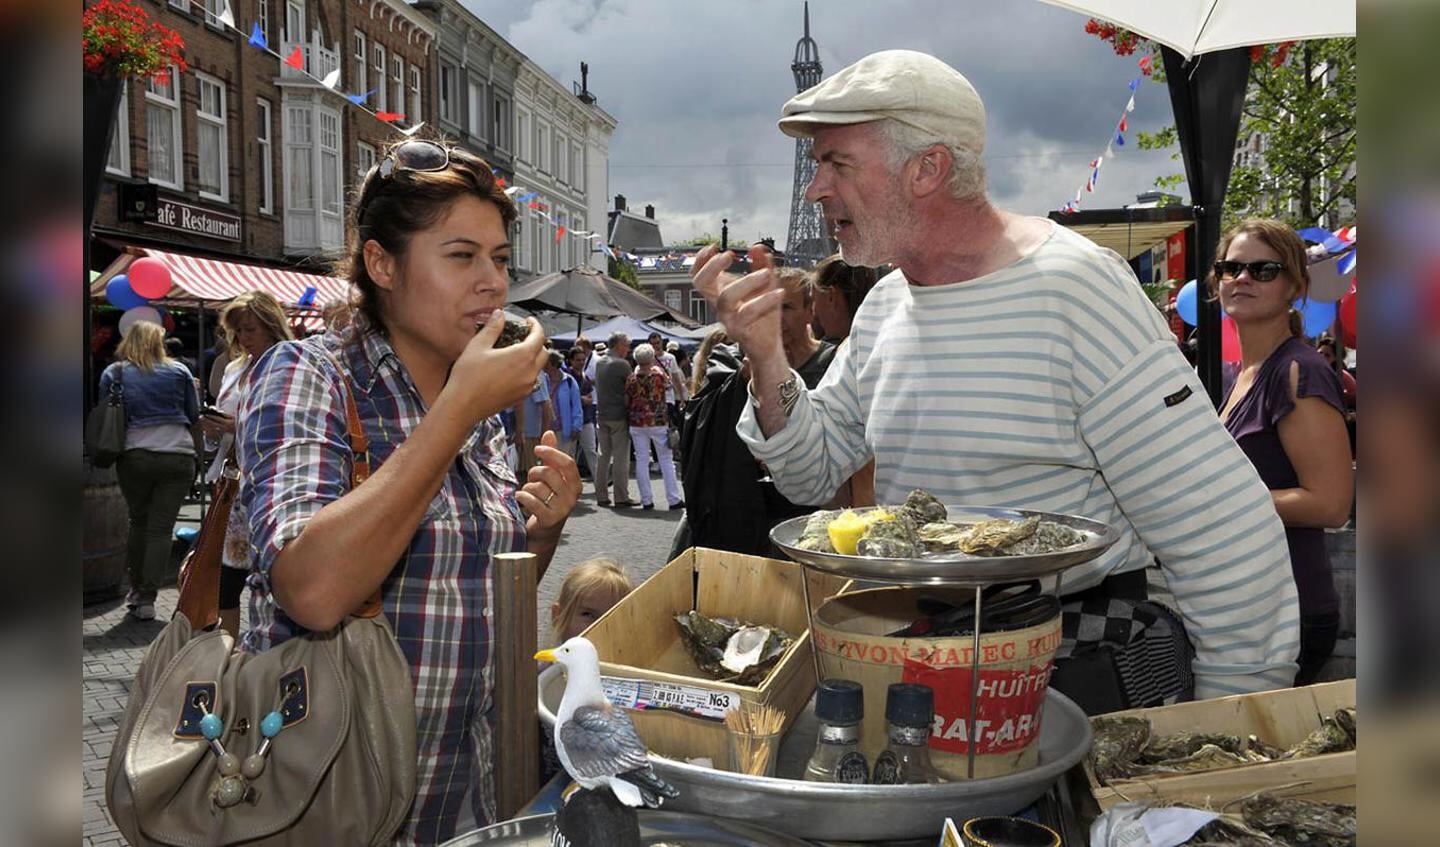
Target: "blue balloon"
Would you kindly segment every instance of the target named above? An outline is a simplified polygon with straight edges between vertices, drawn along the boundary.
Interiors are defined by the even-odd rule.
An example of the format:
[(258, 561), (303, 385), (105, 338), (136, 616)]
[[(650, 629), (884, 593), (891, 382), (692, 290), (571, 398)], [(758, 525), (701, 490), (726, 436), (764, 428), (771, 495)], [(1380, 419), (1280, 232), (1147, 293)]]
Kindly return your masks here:
[(122, 311), (148, 304), (148, 299), (133, 291), (126, 275), (117, 275), (108, 282), (106, 288), (106, 299), (114, 306)]
[(1327, 303), (1315, 300), (1302, 301), (1297, 299), (1292, 306), (1302, 314), (1304, 325), (1304, 334), (1308, 337), (1316, 337), (1328, 330), (1334, 322), (1337, 314), (1338, 305), (1334, 302)]
[(1198, 288), (1196, 280), (1191, 280), (1181, 287), (1175, 299), (1176, 310), (1184, 322), (1189, 325), (1194, 326), (1198, 324)]

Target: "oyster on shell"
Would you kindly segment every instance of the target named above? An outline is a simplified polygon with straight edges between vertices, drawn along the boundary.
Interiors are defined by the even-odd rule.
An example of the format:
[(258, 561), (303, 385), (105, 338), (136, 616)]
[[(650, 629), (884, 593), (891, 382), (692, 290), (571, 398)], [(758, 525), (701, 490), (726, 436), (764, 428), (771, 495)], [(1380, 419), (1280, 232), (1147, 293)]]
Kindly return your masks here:
[(1156, 764), (1188, 757), (1193, 755), (1206, 745), (1212, 745), (1226, 752), (1241, 756), (1245, 750), (1244, 743), (1238, 736), (1215, 733), (1193, 732), (1182, 732), (1170, 735), (1155, 737), (1150, 740), (1143, 752), (1140, 761), (1145, 764)]
[[(1306, 738), (1285, 752), (1281, 758), (1300, 758), (1355, 749), (1355, 739), (1334, 716), (1323, 719), (1320, 727), (1314, 731)], [(1353, 716), (1347, 713), (1346, 718), (1353, 728)]]
[(802, 549), (825, 553), (836, 553), (829, 537), (828, 528), (829, 523), (838, 515), (837, 511), (822, 510), (814, 513), (810, 516), (800, 537), (795, 545)]
[(1147, 774), (1164, 773), (1186, 773), (1215, 770), (1239, 766), (1263, 760), (1259, 758), (1251, 759), (1226, 750), (1214, 744), (1207, 743), (1202, 745), (1193, 753), (1187, 756), (1139, 766), (1134, 772)]
[(753, 685), (762, 681), (793, 641), (790, 635), (777, 628), (740, 622), (729, 617), (711, 618), (692, 610), (674, 617), (681, 630), (681, 640), (699, 669), (713, 678), (741, 685)]
[(1241, 813), (1245, 823), (1285, 843), (1311, 845), (1318, 847), (1353, 847), (1357, 842), (1356, 806), (1350, 805), (1319, 802), (1300, 799), (1278, 798), (1267, 793), (1246, 799), (1241, 805)]
[(1090, 758), (1097, 779), (1103, 783), (1110, 780), (1127, 776), (1149, 741), (1152, 730), (1150, 722), (1144, 718), (1128, 717), (1097, 717), (1092, 720), (1093, 740)]
[(938, 521), (921, 525), (917, 531), (917, 537), (928, 552), (944, 552), (958, 549), (961, 541), (969, 536), (969, 528), (947, 521)]
[(909, 494), (899, 511), (903, 513), (909, 518), (912, 525), (918, 527), (930, 523), (947, 521), (948, 515), (947, 508), (932, 494), (922, 489), (914, 489)]
[(1002, 554), (1003, 549), (1009, 547), (1034, 535), (1040, 524), (1040, 518), (1036, 515), (1019, 521), (1001, 518), (978, 522), (970, 527), (968, 534), (959, 542), (959, 549), (963, 552), (975, 555), (993, 555)]
[(905, 511), (895, 512), (892, 520), (878, 520), (872, 523), (858, 542), (856, 551), (858, 555), (889, 558), (912, 558), (917, 556), (923, 551), (914, 527)]

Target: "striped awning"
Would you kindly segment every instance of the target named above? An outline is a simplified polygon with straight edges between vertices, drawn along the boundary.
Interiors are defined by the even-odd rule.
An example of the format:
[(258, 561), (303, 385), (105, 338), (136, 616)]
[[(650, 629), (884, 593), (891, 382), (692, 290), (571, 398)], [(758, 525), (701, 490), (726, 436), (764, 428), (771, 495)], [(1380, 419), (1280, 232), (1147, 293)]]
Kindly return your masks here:
[[(214, 306), (227, 301), (244, 292), (258, 289), (271, 293), (290, 313), (300, 313), (308, 329), (321, 326), (318, 310), (331, 300), (349, 297), (350, 283), (339, 278), (174, 253), (146, 247), (131, 249), (92, 282), (92, 296), (103, 299), (106, 285), (113, 276), (124, 271), (141, 254), (163, 261), (172, 272), (172, 288), (164, 298), (156, 298), (154, 302), (170, 305), (202, 304)], [(309, 286), (318, 289), (311, 309), (300, 309), (298, 303)]]

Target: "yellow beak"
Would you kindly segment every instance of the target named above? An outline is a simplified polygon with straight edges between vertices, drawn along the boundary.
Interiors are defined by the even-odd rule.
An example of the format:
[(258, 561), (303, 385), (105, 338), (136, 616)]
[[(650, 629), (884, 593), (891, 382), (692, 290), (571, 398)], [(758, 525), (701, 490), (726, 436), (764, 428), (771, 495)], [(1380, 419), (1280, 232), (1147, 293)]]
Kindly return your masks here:
[(553, 650), (547, 649), (543, 649), (534, 654), (534, 659), (541, 661), (552, 662), (556, 662), (557, 660)]

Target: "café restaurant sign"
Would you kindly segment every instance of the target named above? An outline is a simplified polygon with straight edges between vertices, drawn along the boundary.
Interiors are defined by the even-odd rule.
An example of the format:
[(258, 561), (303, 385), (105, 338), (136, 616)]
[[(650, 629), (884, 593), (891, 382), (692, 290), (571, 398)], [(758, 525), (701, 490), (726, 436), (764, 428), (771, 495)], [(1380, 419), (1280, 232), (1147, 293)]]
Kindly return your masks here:
[(241, 217), (195, 206), (166, 198), (159, 198), (157, 205), (156, 219), (151, 221), (152, 225), (217, 239), (237, 242), (241, 240)]

